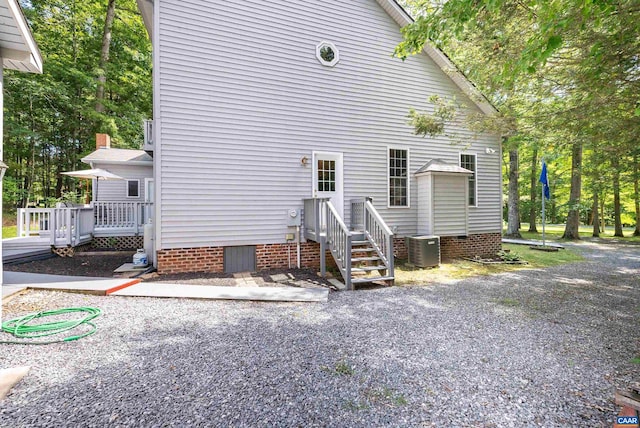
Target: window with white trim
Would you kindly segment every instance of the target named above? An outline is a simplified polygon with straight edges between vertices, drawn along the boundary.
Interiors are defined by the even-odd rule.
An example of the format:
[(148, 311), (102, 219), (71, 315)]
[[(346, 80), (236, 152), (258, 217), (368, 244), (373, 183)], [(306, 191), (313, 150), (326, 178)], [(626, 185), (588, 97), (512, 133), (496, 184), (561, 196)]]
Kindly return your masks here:
[(126, 184), (127, 188), (127, 197), (132, 198), (136, 198), (140, 197), (140, 184), (139, 180), (135, 179), (137, 180), (127, 180)]
[(407, 149), (388, 148), (388, 167), (389, 207), (409, 207), (409, 200), (408, 161), (409, 153)]
[(460, 154), (460, 166), (474, 172), (468, 179), (468, 206), (477, 206), (476, 178), (476, 174), (477, 166), (476, 162), (477, 158), (475, 154)]

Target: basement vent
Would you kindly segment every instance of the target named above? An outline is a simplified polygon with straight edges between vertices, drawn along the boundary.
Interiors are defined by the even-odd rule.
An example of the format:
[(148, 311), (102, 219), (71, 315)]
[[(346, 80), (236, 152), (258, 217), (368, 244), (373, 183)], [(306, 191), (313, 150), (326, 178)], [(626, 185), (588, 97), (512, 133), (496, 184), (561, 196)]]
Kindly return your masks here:
[(256, 246), (235, 246), (233, 247), (224, 247), (224, 273), (251, 272), (256, 272)]
[(438, 236), (414, 236), (412, 237), (405, 237), (405, 242), (408, 253), (408, 261), (409, 263), (419, 267), (435, 267), (440, 265), (440, 241)]

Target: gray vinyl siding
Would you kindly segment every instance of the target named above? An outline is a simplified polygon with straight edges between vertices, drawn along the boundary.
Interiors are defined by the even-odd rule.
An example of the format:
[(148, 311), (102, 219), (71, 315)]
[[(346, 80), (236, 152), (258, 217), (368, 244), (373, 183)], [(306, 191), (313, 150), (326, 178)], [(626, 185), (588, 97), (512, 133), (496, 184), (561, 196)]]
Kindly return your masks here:
[(433, 190), (433, 178), (431, 174), (417, 177), (417, 199), (417, 234), (424, 235), (433, 235), (433, 204), (432, 200)]
[[(471, 103), (427, 55), (419, 55), (404, 61), (390, 57), (401, 38), (398, 26), (374, 0), (348, 1), (329, 0), (297, 2), (285, 1), (157, 0), (158, 24), (154, 46), (157, 64), (155, 124), (157, 141), (162, 147), (154, 157), (160, 205), (160, 248), (258, 244), (285, 242), (287, 208), (302, 208), (302, 198), (311, 197), (312, 166), (301, 166), (303, 156), (311, 158), (312, 151), (339, 152), (344, 154), (344, 216), (349, 219), (349, 200), (368, 195), (389, 225), (396, 228), (399, 235), (417, 233), (417, 186), (413, 173), (433, 157), (457, 164), (461, 145), (452, 143), (447, 137), (425, 138), (415, 136), (406, 121), (409, 108), (428, 109), (427, 99), (433, 94), (454, 95), (463, 102)], [(470, 232), (500, 232), (500, 141), (492, 135), (473, 139), (473, 133), (459, 126), (455, 129), (467, 148), (478, 153), (478, 207), (469, 210)], [(387, 146), (410, 148), (410, 208), (387, 208)], [(322, 66), (315, 57), (315, 46), (322, 41), (333, 42), (339, 50), (340, 62), (333, 68)], [(496, 154), (484, 155), (485, 146), (496, 150)]]
[(127, 180), (107, 180), (109, 181), (100, 180), (98, 185), (97, 200), (102, 201), (142, 202), (145, 202), (145, 191), (144, 186), (145, 178), (153, 178), (153, 167), (141, 165), (126, 165), (102, 164), (98, 162), (93, 162), (95, 168), (101, 168), (129, 180), (139, 179), (139, 198), (127, 197)]
[(433, 220), (434, 225), (432, 234), (440, 236), (448, 236), (467, 235), (468, 231), (467, 224), (467, 176), (435, 175), (432, 178), (434, 182), (433, 187), (434, 191)]

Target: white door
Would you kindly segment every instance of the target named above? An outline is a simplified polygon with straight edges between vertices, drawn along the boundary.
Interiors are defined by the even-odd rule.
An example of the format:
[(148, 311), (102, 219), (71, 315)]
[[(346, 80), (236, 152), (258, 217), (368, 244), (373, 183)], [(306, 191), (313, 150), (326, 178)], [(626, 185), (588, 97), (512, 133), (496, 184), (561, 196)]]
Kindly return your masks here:
[(342, 153), (321, 152), (313, 152), (313, 196), (320, 198), (329, 198), (341, 217), (343, 217), (343, 157)]

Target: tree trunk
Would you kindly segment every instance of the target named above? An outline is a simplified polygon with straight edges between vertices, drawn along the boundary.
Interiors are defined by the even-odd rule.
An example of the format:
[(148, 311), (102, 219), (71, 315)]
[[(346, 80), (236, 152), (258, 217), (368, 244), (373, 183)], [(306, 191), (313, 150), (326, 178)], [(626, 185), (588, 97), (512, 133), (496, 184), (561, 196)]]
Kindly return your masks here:
[(573, 144), (572, 149), (571, 185), (569, 204), (569, 210), (564, 233), (562, 239), (579, 240), (580, 210), (581, 184), (582, 146), (581, 141)]
[(99, 113), (104, 113), (104, 107), (103, 103), (105, 95), (106, 73), (105, 69), (109, 58), (109, 54), (113, 23), (115, 15), (116, 0), (108, 0), (104, 29), (103, 34), (101, 52), (98, 70), (96, 97), (96, 103), (95, 110)]
[(598, 199), (598, 191), (594, 189), (593, 196), (593, 204), (592, 213), (593, 217), (592, 221), (593, 227), (593, 231), (592, 236), (595, 237), (599, 237), (600, 235), (600, 227), (599, 223), (598, 204), (599, 206)]
[(521, 235), (519, 231), (519, 206), (518, 183), (519, 172), (518, 168), (518, 150), (516, 148), (509, 151), (509, 172), (508, 195), (508, 223), (506, 236), (517, 238), (521, 238)]
[(536, 199), (537, 191), (537, 182), (538, 184), (537, 175), (537, 159), (538, 151), (534, 146), (532, 154), (532, 166), (530, 184), (530, 203), (531, 203), (529, 215), (529, 232), (537, 233), (536, 221), (537, 215)]
[(634, 158), (633, 170), (634, 190), (635, 214), (636, 225), (632, 236), (640, 236), (640, 187), (639, 183), (640, 179), (639, 174), (638, 160), (638, 155), (635, 155)]
[(600, 197), (600, 210), (599, 212), (601, 221), (601, 225), (600, 229), (601, 233), (605, 233), (606, 227), (606, 221), (604, 213), (605, 213), (605, 196), (607, 196), (603, 194), (601, 199)]
[(614, 236), (619, 237), (624, 237), (621, 220), (620, 188), (620, 170), (619, 159), (615, 154), (612, 158), (613, 178), (614, 206)]

